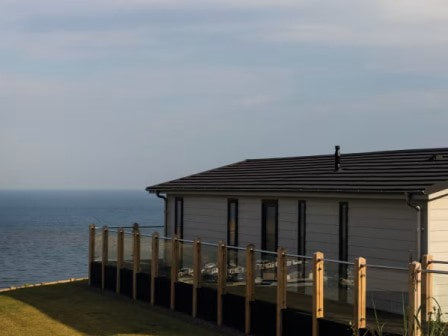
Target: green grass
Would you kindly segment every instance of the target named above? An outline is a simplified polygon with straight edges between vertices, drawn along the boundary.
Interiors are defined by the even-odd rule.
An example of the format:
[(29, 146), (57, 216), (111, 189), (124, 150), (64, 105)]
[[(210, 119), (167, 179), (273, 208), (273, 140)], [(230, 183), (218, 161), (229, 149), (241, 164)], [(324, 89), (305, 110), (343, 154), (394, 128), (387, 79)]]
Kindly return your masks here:
[(117, 296), (111, 293), (103, 293), (99, 290), (90, 288), (85, 281), (21, 289), (0, 293), (0, 335), (28, 335), (32, 336), (55, 335), (179, 335), (224, 335), (224, 332), (188, 316), (153, 307), (148, 304), (134, 302), (127, 298)]

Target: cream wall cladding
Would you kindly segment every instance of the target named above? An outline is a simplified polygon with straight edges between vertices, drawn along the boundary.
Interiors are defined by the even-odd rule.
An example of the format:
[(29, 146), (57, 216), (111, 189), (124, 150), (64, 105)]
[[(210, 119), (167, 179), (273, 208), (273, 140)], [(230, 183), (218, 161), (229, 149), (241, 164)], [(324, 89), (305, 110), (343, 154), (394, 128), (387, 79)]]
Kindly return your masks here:
[[(341, 201), (348, 202), (348, 246), (349, 262), (361, 256), (367, 259), (367, 263), (402, 267), (406, 268), (411, 256), (415, 257), (417, 241), (416, 228), (416, 212), (406, 204), (405, 199), (365, 199), (357, 198), (343, 199), (316, 197), (312, 198), (286, 197), (277, 198), (268, 196), (263, 197), (209, 196), (183, 195), (184, 203), (184, 239), (192, 239), (199, 238), (203, 241), (214, 243), (227, 240), (227, 203), (229, 198), (238, 198), (238, 236), (239, 246), (243, 247), (253, 243), (257, 248), (261, 248), (262, 199), (278, 199), (278, 245), (285, 248), (288, 253), (296, 254), (298, 241), (298, 200), (306, 200), (306, 254), (311, 255), (317, 251), (323, 252), (326, 258), (339, 259), (339, 205)], [(402, 271), (387, 271), (370, 268), (368, 272), (368, 305), (398, 313), (402, 311), (403, 301), (407, 301), (407, 273)], [(444, 239), (443, 232), (447, 233), (445, 242), (448, 242), (448, 233), (441, 224), (445, 215), (448, 219), (448, 198), (432, 204), (434, 209), (430, 213), (435, 220), (430, 229), (438, 234), (432, 236), (434, 241), (432, 251), (442, 258), (447, 256), (443, 247)], [(168, 202), (168, 234), (172, 235), (174, 224), (174, 197), (170, 196)], [(327, 264), (327, 277), (338, 277), (337, 265)]]

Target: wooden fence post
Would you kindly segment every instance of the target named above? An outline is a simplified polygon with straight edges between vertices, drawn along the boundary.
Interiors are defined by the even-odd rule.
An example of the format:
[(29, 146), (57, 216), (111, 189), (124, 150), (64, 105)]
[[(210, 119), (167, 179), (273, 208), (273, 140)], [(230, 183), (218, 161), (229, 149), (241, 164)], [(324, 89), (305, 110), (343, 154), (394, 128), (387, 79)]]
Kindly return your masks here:
[(103, 226), (102, 239), (102, 263), (101, 272), (102, 280), (101, 284), (103, 291), (105, 288), (105, 268), (108, 262), (108, 228), (107, 226)]
[(221, 326), (223, 321), (223, 296), (225, 293), (226, 280), (227, 272), (227, 251), (226, 246), (223, 241), (220, 241), (218, 245), (218, 273), (217, 296), (217, 322), (218, 326)]
[(193, 287), (192, 310), (192, 316), (195, 317), (197, 316), (197, 291), (199, 287), (200, 289), (201, 283), (200, 285), (201, 273), (201, 244), (199, 239), (196, 239), (193, 244)]
[(120, 228), (117, 233), (117, 264), (116, 285), (116, 293), (120, 295), (121, 279), (121, 269), (123, 265), (124, 251), (124, 229)]
[(324, 265), (324, 254), (321, 252), (315, 252), (313, 259), (314, 263), (313, 268), (313, 300), (312, 323), (312, 336), (319, 336), (319, 330), (318, 319), (324, 317), (324, 287), (323, 283)]
[(254, 245), (249, 244), (246, 249), (246, 282), (245, 305), (245, 334), (248, 335), (251, 333), (251, 304), (254, 300), (254, 287), (255, 273), (254, 250)]
[(173, 310), (175, 309), (175, 286), (178, 279), (178, 275), (179, 255), (179, 244), (178, 237), (179, 236), (175, 235), (172, 237), (171, 244), (171, 271), (170, 294), (170, 309)]
[(151, 270), (151, 304), (154, 305), (155, 303), (155, 280), (157, 276), (158, 278), (159, 252), (159, 235), (157, 232), (152, 235), (152, 249)]
[(95, 226), (96, 225), (93, 224), (89, 225), (89, 242), (88, 263), (88, 284), (91, 285), (92, 283), (92, 278), (91, 280), (92, 274), (92, 263), (94, 262), (95, 256)]
[[(432, 317), (434, 302), (433, 303), (432, 284), (433, 278), (432, 273), (426, 272), (422, 275), (422, 290), (424, 294), (424, 307), (425, 321), (430, 321)], [(433, 266), (432, 262), (433, 258), (432, 255), (424, 255), (423, 257), (422, 270), (432, 270)]]
[(140, 270), (140, 236), (139, 227), (137, 223), (136, 222), (133, 226), (133, 281), (132, 290), (133, 288), (132, 295), (133, 299), (136, 300), (137, 296), (137, 274)]
[(286, 308), (286, 270), (287, 272), (286, 265), (286, 259), (285, 250), (282, 248), (278, 248), (277, 253), (277, 293), (276, 316), (276, 336), (282, 336), (282, 310)]
[(365, 258), (360, 257), (355, 260), (355, 270), (354, 303), (354, 326), (357, 333), (359, 333), (359, 329), (366, 328), (366, 275), (367, 267)]
[(421, 263), (414, 261), (409, 266), (409, 305), (408, 328), (408, 336), (421, 336), (421, 308), (420, 310), (421, 302)]

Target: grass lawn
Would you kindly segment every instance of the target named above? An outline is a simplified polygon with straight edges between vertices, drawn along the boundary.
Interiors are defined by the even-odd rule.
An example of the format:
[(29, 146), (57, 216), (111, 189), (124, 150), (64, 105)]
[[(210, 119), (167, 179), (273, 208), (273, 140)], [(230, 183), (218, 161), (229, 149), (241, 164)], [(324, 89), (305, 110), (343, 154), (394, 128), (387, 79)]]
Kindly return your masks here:
[(117, 296), (111, 293), (103, 293), (99, 290), (90, 288), (85, 280), (76, 282), (38, 287), (27, 288), (0, 293), (0, 335), (34, 335), (38, 336), (57, 335), (192, 335), (225, 335), (225, 331), (221, 330), (182, 314), (172, 312), (143, 303), (133, 302), (127, 298)]

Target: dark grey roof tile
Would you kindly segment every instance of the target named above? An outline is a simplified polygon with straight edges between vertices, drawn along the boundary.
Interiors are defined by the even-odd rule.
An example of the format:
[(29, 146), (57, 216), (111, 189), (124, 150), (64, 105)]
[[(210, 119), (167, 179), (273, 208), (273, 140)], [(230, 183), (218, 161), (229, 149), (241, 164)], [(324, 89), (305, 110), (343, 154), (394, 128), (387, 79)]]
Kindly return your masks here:
[(439, 148), (435, 149), (421, 149), (345, 154), (341, 154), (341, 170), (334, 172), (334, 154), (326, 155), (295, 157), (259, 159), (250, 159), (178, 179), (148, 187), (147, 190), (152, 192), (159, 191), (171, 192), (180, 191), (235, 191), (242, 192), (246, 191), (287, 192), (309, 191), (330, 192), (422, 192), (429, 190), (433, 192), (437, 190), (434, 186), (445, 186), (448, 179), (448, 148)]

